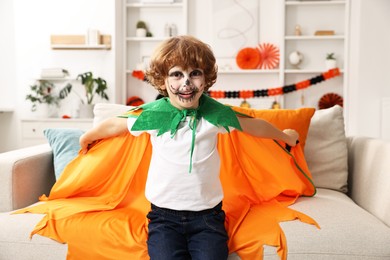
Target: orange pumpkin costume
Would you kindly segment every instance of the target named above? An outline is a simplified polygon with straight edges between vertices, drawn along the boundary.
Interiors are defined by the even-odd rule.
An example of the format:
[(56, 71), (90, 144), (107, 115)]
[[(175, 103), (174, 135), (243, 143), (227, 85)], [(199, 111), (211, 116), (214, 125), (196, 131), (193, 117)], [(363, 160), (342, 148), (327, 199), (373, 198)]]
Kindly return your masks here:
[[(48, 197), (41, 196), (42, 203), (16, 212), (19, 213), (28, 212), (46, 214), (30, 235), (39, 234), (68, 244), (68, 259), (148, 259), (147, 246), (147, 213), (150, 209), (150, 204), (143, 195), (152, 149), (147, 133), (135, 138), (129, 133), (118, 137), (102, 140), (92, 147), (86, 155), (79, 155), (66, 167), (61, 177), (53, 187)], [(285, 259), (287, 255), (286, 240), (278, 222), (299, 219), (304, 222), (317, 225), (314, 220), (303, 214), (288, 208), (299, 196), (312, 196), (316, 193), (304, 157), (301, 142), (289, 152), (280, 144), (272, 140), (255, 138), (239, 131), (234, 131), (229, 134), (219, 135), (218, 146), (221, 158), (221, 167), (220, 176), (224, 192), (223, 208), (226, 213), (226, 226), (229, 236), (229, 252), (236, 252), (243, 260), (261, 259), (264, 245), (276, 246), (281, 259)], [(247, 112), (255, 117), (264, 117), (263, 113), (235, 108), (241, 112)], [(309, 123), (315, 109), (305, 111)], [(305, 129), (299, 132), (302, 139), (306, 137), (308, 122)], [(268, 120), (278, 126), (287, 122), (282, 119), (278, 122)]]

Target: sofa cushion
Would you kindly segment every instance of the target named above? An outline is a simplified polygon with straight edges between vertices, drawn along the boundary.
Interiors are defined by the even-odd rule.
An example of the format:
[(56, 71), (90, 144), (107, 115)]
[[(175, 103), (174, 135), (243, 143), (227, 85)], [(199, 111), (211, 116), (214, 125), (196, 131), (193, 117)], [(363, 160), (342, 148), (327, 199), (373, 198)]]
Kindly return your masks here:
[(12, 214), (9, 212), (5, 213), (0, 213), (0, 260), (7, 260), (31, 259), (50, 260), (65, 260), (66, 258), (68, 246), (65, 244), (61, 244), (49, 238), (38, 235), (34, 235), (30, 240), (29, 235), (35, 226), (44, 216), (43, 214)]
[(305, 148), (305, 156), (307, 163), (312, 175), (315, 186), (321, 188), (326, 188), (344, 192), (347, 192), (348, 165), (347, 156), (347, 142), (345, 134), (344, 125), (343, 108), (337, 105), (327, 109), (317, 110), (312, 118), (307, 137), (307, 142)]
[(44, 134), (48, 141), (53, 151), (53, 157), (56, 180), (58, 180), (66, 165), (76, 157), (80, 149), (79, 140), (80, 136), (85, 132), (79, 129), (65, 128), (50, 128), (44, 130)]
[[(340, 259), (390, 259), (390, 236), (389, 227), (387, 226), (377, 218), (360, 207), (351, 200), (346, 194), (332, 190), (319, 188), (315, 197), (300, 197), (291, 208), (308, 215), (315, 219), (319, 225), (321, 229), (318, 229), (314, 226), (305, 224), (299, 221), (282, 222), (281, 226), (286, 235), (288, 246), (288, 260), (315, 259), (330, 259), (335, 260)], [(264, 259), (275, 259), (275, 248), (269, 247), (265, 247)]]
[(296, 130), (299, 134), (299, 140), (303, 149), (305, 146), (306, 140), (309, 127), (311, 119), (315, 111), (314, 108), (285, 109), (252, 109), (237, 107), (235, 107), (234, 110), (254, 117), (261, 118), (271, 123), (281, 130), (287, 129), (291, 128)]
[(390, 141), (376, 138), (359, 136), (348, 137), (348, 154), (349, 172), (352, 173), (349, 177), (348, 182), (350, 189), (348, 193), (357, 204), (380, 219), (390, 227), (390, 162)]
[(94, 113), (93, 126), (95, 126), (102, 121), (110, 117), (118, 116), (123, 114), (134, 107), (132, 106), (128, 106), (119, 104), (101, 103), (96, 103), (94, 107)]

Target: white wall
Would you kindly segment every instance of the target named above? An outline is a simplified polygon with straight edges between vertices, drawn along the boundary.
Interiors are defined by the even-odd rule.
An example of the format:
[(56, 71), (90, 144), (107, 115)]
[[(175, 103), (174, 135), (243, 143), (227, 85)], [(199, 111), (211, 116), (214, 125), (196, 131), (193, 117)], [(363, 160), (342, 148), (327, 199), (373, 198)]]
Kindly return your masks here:
[[(115, 18), (114, 20), (115, 9), (114, 2), (110, 0), (102, 0), (98, 1), (88, 0), (72, 0), (62, 1), (40, 0), (36, 1), (22, 0), (17, 0), (15, 3), (15, 31), (16, 37), (15, 44), (17, 69), (16, 74), (18, 75), (16, 84), (21, 91), (18, 97), (18, 103), (20, 106), (21, 117), (30, 116), (29, 109), (31, 104), (24, 101), (24, 93), (29, 92), (29, 85), (33, 84), (35, 79), (39, 77), (42, 68), (63, 68), (69, 70), (71, 78), (75, 78), (79, 74), (88, 71), (92, 71), (95, 76), (99, 76), (107, 80), (108, 85), (111, 86), (109, 93), (112, 97), (114, 93), (115, 58), (114, 51), (94, 50), (52, 50), (50, 47), (50, 34), (57, 34), (67, 35), (76, 34), (84, 35), (88, 28), (96, 28), (103, 34), (108, 34), (113, 35), (115, 31)], [(74, 99), (68, 99), (64, 102), (74, 102), (76, 106), (80, 100)], [(69, 114), (72, 111), (62, 111), (62, 113)], [(58, 83), (59, 88), (62, 83)], [(72, 84), (78, 84), (72, 81)], [(79, 92), (83, 93), (80, 88)]]
[[(103, 78), (107, 81), (109, 88), (108, 92), (112, 102), (115, 102), (116, 67), (115, 58), (116, 51), (115, 46), (115, 7), (116, 1), (108, 0), (69, 0), (65, 1), (39, 0), (32, 1), (28, 0), (2, 0), (0, 14), (2, 27), (0, 27), (0, 32), (6, 41), (1, 40), (3, 45), (5, 41), (6, 46), (0, 46), (1, 61), (0, 66), (2, 74), (1, 79), (1, 89), (6, 95), (0, 95), (0, 105), (6, 105), (10, 100), (16, 109), (14, 113), (0, 116), (1, 121), (0, 136), (0, 152), (8, 149), (19, 147), (21, 138), (20, 119), (35, 115), (30, 111), (31, 103), (25, 100), (25, 96), (29, 92), (29, 88), (39, 76), (42, 68), (63, 68), (68, 70), (74, 79), (78, 74), (91, 70), (95, 75)], [(113, 45), (111, 51), (99, 50), (51, 50), (50, 45), (50, 35), (54, 34), (73, 35), (77, 34), (84, 35), (88, 28), (96, 28), (103, 34), (108, 34), (112, 36)], [(59, 114), (71, 114), (73, 107), (78, 106), (79, 99), (74, 95), (63, 102), (63, 107)], [(72, 82), (75, 88), (79, 88), (79, 93), (84, 94), (78, 82)], [(57, 83), (58, 88), (65, 83)], [(3, 144), (11, 139), (12, 143)], [(12, 127), (12, 131), (6, 131)], [(2, 90), (6, 87), (6, 91)]]
[[(15, 83), (16, 81), (15, 53), (14, 40), (15, 35), (14, 32), (14, 8), (12, 0), (7, 0), (5, 1), (0, 1), (0, 107), (11, 108), (15, 107), (15, 100), (18, 94), (18, 90)], [(15, 147), (15, 141), (16, 137), (13, 134), (18, 126), (18, 122), (13, 112), (8, 112), (6, 113), (0, 113), (0, 152), (11, 149)]]
[[(352, 135), (361, 135), (373, 137), (384, 137), (381, 131), (381, 111), (382, 98), (390, 98), (390, 79), (389, 75), (390, 63), (390, 35), (387, 30), (390, 26), (390, 1), (386, 0), (377, 0), (373, 1), (365, 0), (353, 0), (351, 4), (351, 26), (350, 49), (350, 72), (348, 96), (347, 118), (349, 123), (348, 128), (348, 133)], [(390, 120), (389, 111), (382, 111), (387, 114), (382, 115)], [(385, 132), (390, 133), (390, 129), (386, 129)]]
[(12, 100), (16, 97), (15, 92), (15, 83), (14, 85), (15, 77), (15, 56), (14, 39), (15, 35), (14, 33), (13, 10), (14, 10), (12, 1), (0, 1), (0, 8), (0, 48), (1, 53), (0, 66), (0, 106), (7, 107), (12, 107), (13, 103)]

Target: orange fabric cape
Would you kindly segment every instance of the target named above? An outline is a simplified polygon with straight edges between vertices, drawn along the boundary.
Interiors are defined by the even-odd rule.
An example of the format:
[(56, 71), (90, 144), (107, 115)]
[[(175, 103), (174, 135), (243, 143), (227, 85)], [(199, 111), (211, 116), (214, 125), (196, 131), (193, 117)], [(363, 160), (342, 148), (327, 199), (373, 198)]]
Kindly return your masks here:
[[(66, 167), (61, 177), (54, 185), (48, 197), (44, 195), (39, 199), (44, 202), (17, 212), (45, 213), (45, 217), (37, 224), (31, 235), (39, 234), (68, 244), (68, 259), (149, 259), (147, 251), (147, 213), (151, 208), (143, 193), (152, 150), (147, 133), (135, 138), (129, 134), (101, 141), (94, 145), (86, 155), (79, 155)], [(236, 252), (244, 260), (262, 259), (263, 245), (276, 246), (281, 259), (286, 259), (287, 253), (286, 240), (278, 222), (298, 219), (307, 223), (317, 225), (314, 220), (303, 214), (288, 208), (299, 196), (314, 196), (315, 189), (301, 149), (299, 144), (289, 152), (273, 140), (255, 138), (238, 131), (218, 136), (218, 147), (221, 157), (221, 177), (224, 193), (223, 208), (226, 212), (226, 226), (229, 236), (229, 252)]]

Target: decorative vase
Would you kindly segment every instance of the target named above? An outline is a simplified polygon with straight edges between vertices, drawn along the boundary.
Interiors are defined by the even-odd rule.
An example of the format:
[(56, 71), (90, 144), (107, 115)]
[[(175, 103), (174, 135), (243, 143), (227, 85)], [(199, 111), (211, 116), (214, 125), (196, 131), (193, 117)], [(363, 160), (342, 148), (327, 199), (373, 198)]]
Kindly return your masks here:
[(327, 70), (332, 69), (337, 67), (337, 61), (334, 59), (326, 59), (325, 61), (325, 65)]
[(298, 51), (294, 51), (289, 54), (289, 60), (290, 64), (294, 66), (294, 68), (299, 69), (298, 65), (303, 61), (303, 54)]
[(145, 28), (137, 28), (136, 31), (136, 36), (139, 37), (146, 37), (147, 31)]
[(38, 108), (33, 112), (35, 117), (38, 118), (53, 118), (58, 117), (58, 112), (59, 108), (55, 105), (44, 104), (40, 104), (36, 107)]
[(93, 118), (93, 113), (94, 105), (92, 104), (80, 104), (79, 111), (79, 117), (82, 118)]

